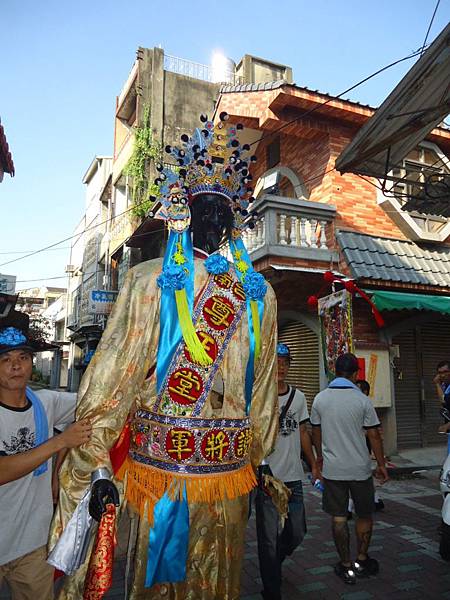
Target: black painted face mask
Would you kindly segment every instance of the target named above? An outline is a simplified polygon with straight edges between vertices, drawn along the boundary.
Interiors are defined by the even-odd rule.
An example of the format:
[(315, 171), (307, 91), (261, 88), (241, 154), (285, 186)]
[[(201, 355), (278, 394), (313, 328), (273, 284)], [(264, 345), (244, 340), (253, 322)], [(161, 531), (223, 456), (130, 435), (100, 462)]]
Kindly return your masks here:
[(193, 242), (194, 246), (201, 249), (210, 254), (219, 249), (219, 247), (225, 236), (230, 236), (233, 220), (231, 209), (224, 198), (213, 194), (204, 194), (196, 198), (191, 207), (192, 218), (191, 223), (191, 228), (193, 231)]

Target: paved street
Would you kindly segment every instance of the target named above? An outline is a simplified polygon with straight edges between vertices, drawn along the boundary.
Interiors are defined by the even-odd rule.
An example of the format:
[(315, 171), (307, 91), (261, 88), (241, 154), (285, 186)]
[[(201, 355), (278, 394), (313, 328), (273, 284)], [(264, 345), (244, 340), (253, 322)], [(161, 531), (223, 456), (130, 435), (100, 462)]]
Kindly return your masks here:
[[(322, 511), (320, 493), (306, 485), (306, 496), (308, 532), (303, 544), (284, 565), (284, 600), (317, 599), (366, 600), (374, 599), (385, 600), (441, 599), (450, 598), (450, 564), (440, 560), (438, 550), (441, 498), (438, 489), (438, 471), (431, 471), (418, 478), (392, 481), (382, 489), (382, 496), (386, 505), (385, 511), (377, 514), (371, 554), (380, 561), (381, 571), (378, 577), (367, 580), (359, 580), (355, 586), (348, 586), (335, 576), (332, 565), (337, 561), (329, 525), (329, 520)], [(242, 577), (241, 600), (260, 600), (261, 582), (259, 576), (256, 542), (255, 521), (253, 514), (249, 524)], [(106, 598), (110, 600), (123, 598), (121, 575), (123, 568), (120, 564), (114, 588)]]
[[(438, 473), (434, 471), (425, 478), (390, 482), (381, 492), (386, 505), (386, 510), (376, 515), (376, 524), (370, 554), (381, 562), (381, 571), (379, 577), (368, 580), (359, 580), (355, 586), (348, 586), (334, 575), (333, 566), (337, 560), (331, 535), (328, 519), (321, 510), (319, 493), (307, 486), (306, 495), (308, 533), (303, 544), (284, 565), (284, 600), (296, 600), (300, 598), (340, 598), (344, 600), (394, 599), (438, 599), (450, 598), (450, 565), (441, 560), (438, 554), (438, 536), (437, 529), (440, 523), (441, 498), (438, 492)], [(261, 588), (259, 579), (254, 520), (250, 524), (242, 582), (242, 600), (260, 600), (259, 592)]]
[[(440, 523), (441, 498), (438, 489), (438, 471), (425, 473), (421, 478), (392, 481), (381, 491), (387, 510), (376, 515), (376, 524), (371, 552), (381, 563), (380, 576), (367, 580), (359, 580), (355, 586), (347, 586), (333, 574), (333, 565), (337, 559), (331, 537), (328, 518), (323, 514), (320, 505), (320, 494), (308, 485), (306, 489), (308, 532), (303, 544), (284, 565), (284, 600), (315, 599), (367, 600), (440, 599), (450, 598), (450, 564), (442, 561), (438, 554), (438, 527)], [(242, 600), (261, 600), (260, 587), (254, 515), (249, 524), (242, 578)], [(123, 560), (116, 564), (114, 586), (104, 600), (118, 600), (123, 598)], [(8, 596), (0, 593), (0, 600), (6, 600)]]

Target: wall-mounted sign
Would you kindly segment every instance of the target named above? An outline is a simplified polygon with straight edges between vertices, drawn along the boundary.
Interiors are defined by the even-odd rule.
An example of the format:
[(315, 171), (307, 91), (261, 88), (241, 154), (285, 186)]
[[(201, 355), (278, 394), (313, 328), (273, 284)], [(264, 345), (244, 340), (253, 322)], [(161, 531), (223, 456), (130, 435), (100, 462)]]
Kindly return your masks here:
[[(375, 407), (380, 408), (392, 407), (391, 381), (390, 377), (391, 369), (388, 350), (362, 349), (357, 348), (355, 352), (358, 358), (364, 360), (365, 368), (365, 376), (363, 378), (367, 380), (370, 386), (370, 397)], [(359, 374), (360, 378), (363, 375)]]
[(0, 273), (0, 293), (13, 294), (15, 293), (16, 280), (16, 276), (8, 275), (4, 275)]
[(105, 315), (110, 313), (119, 292), (114, 291), (98, 290), (91, 290), (89, 296), (89, 311), (94, 314), (101, 314)]

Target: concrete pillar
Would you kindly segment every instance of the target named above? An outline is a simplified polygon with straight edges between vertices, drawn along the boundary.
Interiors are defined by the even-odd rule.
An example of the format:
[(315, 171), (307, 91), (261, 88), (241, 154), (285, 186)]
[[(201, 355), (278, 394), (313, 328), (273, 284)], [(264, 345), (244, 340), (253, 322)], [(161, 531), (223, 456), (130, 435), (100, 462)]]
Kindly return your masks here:
[(397, 453), (397, 425), (396, 420), (395, 397), (395, 386), (394, 377), (395, 377), (392, 366), (390, 364), (390, 381), (391, 403), (391, 407), (386, 410), (382, 420), (384, 439), (384, 448), (386, 456), (390, 456)]
[(50, 388), (54, 389), (58, 388), (60, 384), (60, 374), (61, 366), (62, 350), (63, 349), (59, 348), (54, 351), (51, 369), (50, 380)]
[(152, 82), (151, 99), (150, 105), (151, 107), (151, 124), (155, 141), (163, 143), (164, 109), (164, 50), (159, 48), (153, 48)]

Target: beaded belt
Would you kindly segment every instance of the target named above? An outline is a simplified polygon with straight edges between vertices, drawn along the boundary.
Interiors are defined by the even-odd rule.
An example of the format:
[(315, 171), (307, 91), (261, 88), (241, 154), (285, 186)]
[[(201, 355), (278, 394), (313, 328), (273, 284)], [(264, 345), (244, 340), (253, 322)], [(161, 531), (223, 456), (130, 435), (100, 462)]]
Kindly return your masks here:
[(139, 409), (134, 415), (130, 456), (135, 461), (167, 471), (180, 474), (205, 475), (225, 473), (239, 469), (249, 463), (249, 452), (252, 436), (249, 419), (215, 419), (170, 417)]

